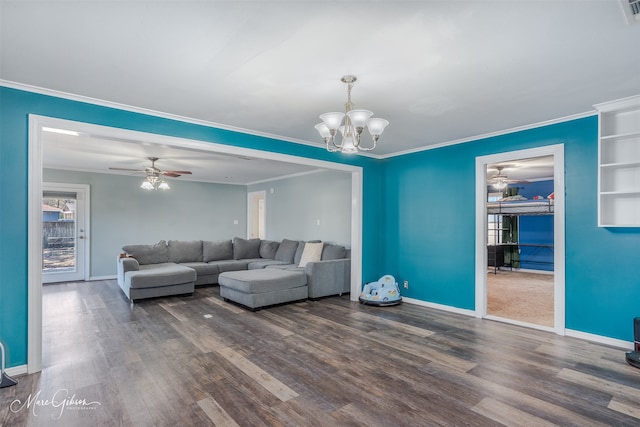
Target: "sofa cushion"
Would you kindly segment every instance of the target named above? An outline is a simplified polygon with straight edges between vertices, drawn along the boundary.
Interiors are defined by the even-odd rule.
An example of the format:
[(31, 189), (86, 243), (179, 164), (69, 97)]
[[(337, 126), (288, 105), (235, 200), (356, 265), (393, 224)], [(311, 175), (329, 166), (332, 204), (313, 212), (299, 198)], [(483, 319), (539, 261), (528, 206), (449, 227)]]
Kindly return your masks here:
[(203, 256), (202, 249), (203, 245), (201, 240), (182, 241), (178, 240), (168, 240), (168, 251), (169, 261), (177, 263), (192, 262), (202, 262)]
[(166, 242), (167, 241), (161, 240), (159, 242), (153, 245), (146, 245), (142, 244), (122, 246), (122, 250), (128, 255), (136, 259), (140, 265), (156, 264), (169, 262), (168, 250)]
[(235, 237), (233, 241), (233, 259), (238, 260), (242, 259), (255, 258), (260, 258), (260, 248), (261, 240), (257, 238), (248, 240), (243, 238)]
[(247, 260), (236, 260), (230, 259), (232, 260), (222, 260), (212, 261), (207, 264), (217, 265), (218, 269), (220, 273), (227, 271), (247, 270), (249, 262), (260, 260), (258, 259), (252, 259), (251, 261)]
[(324, 247), (321, 258), (321, 260), (328, 260), (345, 259), (347, 252), (345, 246), (330, 244), (326, 244)]
[(203, 257), (202, 261), (207, 262), (219, 260), (229, 260), (233, 259), (233, 246), (231, 240), (226, 240), (222, 241), (203, 241)]
[(198, 276), (217, 274), (219, 273), (218, 265), (212, 263), (196, 262), (186, 262), (179, 265), (191, 268), (195, 270)]
[(258, 269), (262, 269), (268, 266), (277, 265), (290, 265), (284, 261), (280, 261), (271, 259), (263, 259), (265, 260), (255, 261), (248, 264), (248, 269), (251, 270)]
[(259, 254), (261, 258), (270, 259), (272, 260), (275, 259), (275, 255), (279, 247), (280, 243), (275, 241), (262, 240), (260, 244)]
[(196, 279), (196, 272), (194, 269), (173, 263), (162, 263), (154, 265), (141, 265), (139, 271), (130, 271), (125, 274), (125, 285), (130, 288), (152, 288), (156, 287), (169, 286), (186, 283), (193, 283)]
[(253, 270), (222, 273), (219, 277), (219, 281), (220, 285), (245, 293), (268, 293), (281, 290), (289, 289), (306, 285), (306, 275), (300, 271), (288, 271), (282, 270), (268, 269), (266, 270)]
[(294, 257), (299, 244), (299, 242), (286, 239), (283, 239), (278, 248), (275, 255), (275, 260), (282, 261), (288, 263), (293, 263)]
[(310, 262), (315, 262), (320, 261), (323, 249), (323, 242), (308, 242), (304, 244), (304, 249), (302, 253), (301, 258), (298, 264), (299, 267), (304, 267)]

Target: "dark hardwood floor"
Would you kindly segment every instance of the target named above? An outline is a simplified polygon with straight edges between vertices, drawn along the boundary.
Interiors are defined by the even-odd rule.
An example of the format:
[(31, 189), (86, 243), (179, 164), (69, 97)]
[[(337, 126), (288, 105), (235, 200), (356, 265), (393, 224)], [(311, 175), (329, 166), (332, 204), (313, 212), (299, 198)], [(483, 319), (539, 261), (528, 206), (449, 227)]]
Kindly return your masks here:
[(198, 288), (194, 296), (153, 299), (130, 305), (114, 281), (48, 285), (44, 287), (43, 370), (38, 374), (18, 376), (19, 385), (0, 390), (0, 424), (4, 426), (236, 426), (326, 426), (330, 425), (377, 426), (471, 426), (506, 425), (615, 426), (640, 424), (640, 371), (625, 364), (623, 350), (538, 331), (406, 304), (383, 308), (360, 305), (343, 296), (286, 305), (251, 312), (220, 300), (218, 287)]

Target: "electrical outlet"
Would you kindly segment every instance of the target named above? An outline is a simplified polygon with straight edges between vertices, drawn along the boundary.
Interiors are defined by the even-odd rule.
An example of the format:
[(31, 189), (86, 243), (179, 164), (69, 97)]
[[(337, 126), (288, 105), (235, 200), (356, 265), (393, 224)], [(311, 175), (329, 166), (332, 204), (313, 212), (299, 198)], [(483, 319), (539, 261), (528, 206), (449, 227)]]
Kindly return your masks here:
[(406, 279), (403, 283), (405, 289), (408, 289), (409, 287), (409, 283)]

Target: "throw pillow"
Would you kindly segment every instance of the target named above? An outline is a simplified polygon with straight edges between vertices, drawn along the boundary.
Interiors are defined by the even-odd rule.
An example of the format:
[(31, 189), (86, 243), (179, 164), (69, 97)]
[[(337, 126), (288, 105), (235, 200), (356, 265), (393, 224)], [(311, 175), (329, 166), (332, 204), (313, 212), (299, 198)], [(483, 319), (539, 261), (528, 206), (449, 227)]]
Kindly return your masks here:
[(243, 259), (247, 259), (260, 258), (260, 253), (259, 253), (261, 241), (260, 239), (249, 239), (249, 240), (237, 237), (235, 237), (233, 241), (233, 258), (236, 260)]
[(219, 260), (229, 260), (233, 259), (233, 246), (231, 240), (226, 240), (224, 241), (203, 241), (203, 261), (207, 262)]
[(304, 245), (304, 249), (302, 253), (300, 261), (298, 267), (304, 267), (310, 262), (315, 262), (320, 261), (323, 249), (323, 242), (310, 243), (312, 242), (308, 242)]
[(279, 247), (280, 243), (273, 241), (263, 240), (260, 245), (259, 253), (261, 258), (270, 259), (275, 259), (275, 255)]
[(324, 260), (331, 260), (342, 259), (346, 257), (346, 247), (339, 245), (328, 244), (324, 247), (321, 259)]
[(278, 248), (275, 255), (275, 260), (282, 261), (292, 265), (294, 258), (295, 254), (298, 247), (299, 242), (286, 239), (283, 239)]
[(128, 245), (121, 248), (127, 255), (136, 259), (140, 265), (156, 264), (169, 262), (168, 251), (166, 241), (162, 240), (153, 245)]
[(202, 262), (203, 256), (202, 249), (204, 248), (201, 240), (184, 241), (170, 240), (168, 243), (168, 248), (169, 260), (174, 263), (195, 262)]

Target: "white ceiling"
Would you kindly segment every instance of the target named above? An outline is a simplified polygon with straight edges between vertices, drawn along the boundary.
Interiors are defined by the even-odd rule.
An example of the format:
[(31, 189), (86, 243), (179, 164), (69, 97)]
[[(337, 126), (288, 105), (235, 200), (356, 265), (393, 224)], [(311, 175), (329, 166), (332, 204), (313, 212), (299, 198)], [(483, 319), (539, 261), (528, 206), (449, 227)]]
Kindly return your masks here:
[[(314, 128), (320, 113), (344, 109), (346, 90), (339, 77), (348, 73), (359, 76), (352, 95), (357, 108), (366, 108), (391, 122), (374, 153), (383, 156), (591, 111), (593, 104), (640, 94), (640, 23), (627, 24), (619, 0), (370, 1), (85, 1), (0, 1), (0, 79), (236, 127), (320, 146), (321, 141)], [(196, 164), (186, 161), (170, 168), (196, 168)], [(142, 159), (153, 153), (139, 152)]]
[(80, 133), (77, 137), (44, 131), (42, 135), (43, 163), (45, 168), (136, 176), (145, 177), (144, 171), (139, 173), (109, 170), (111, 167), (143, 170), (152, 165), (148, 157), (159, 157), (154, 166), (162, 170), (191, 170), (191, 175), (184, 174), (179, 178), (166, 178), (190, 181), (244, 185), (294, 176), (315, 171), (317, 167), (288, 162), (264, 159), (256, 156), (240, 155), (171, 146), (154, 141), (154, 136), (150, 135), (148, 140), (141, 140), (139, 132), (134, 139), (97, 134)]

